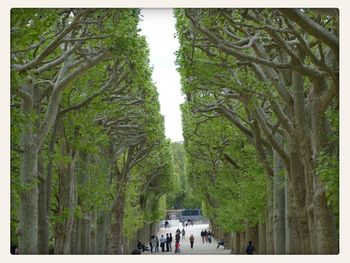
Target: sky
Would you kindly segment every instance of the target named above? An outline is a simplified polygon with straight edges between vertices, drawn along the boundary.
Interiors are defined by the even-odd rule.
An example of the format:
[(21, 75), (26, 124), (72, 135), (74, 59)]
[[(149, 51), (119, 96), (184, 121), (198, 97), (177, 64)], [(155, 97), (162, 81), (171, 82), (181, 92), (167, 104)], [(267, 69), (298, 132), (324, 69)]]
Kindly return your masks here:
[(185, 100), (181, 93), (180, 76), (176, 69), (175, 62), (176, 57), (175, 54), (179, 47), (178, 39), (174, 37), (176, 32), (175, 25), (175, 20), (172, 9), (142, 9), (141, 12), (142, 17), (139, 26), (141, 30), (141, 35), (145, 35), (150, 49), (150, 63), (153, 68), (152, 78), (158, 90), (161, 112), (165, 119), (165, 133), (167, 138), (174, 142), (177, 141), (183, 141), (181, 119), (180, 104)]

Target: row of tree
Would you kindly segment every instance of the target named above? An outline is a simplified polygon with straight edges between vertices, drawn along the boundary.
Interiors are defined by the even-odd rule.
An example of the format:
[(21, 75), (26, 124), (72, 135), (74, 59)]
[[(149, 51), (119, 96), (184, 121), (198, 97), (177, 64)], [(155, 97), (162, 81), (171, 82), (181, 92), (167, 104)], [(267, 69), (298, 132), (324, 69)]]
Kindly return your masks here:
[(186, 101), (182, 106), (183, 121), (188, 177), (197, 194), (204, 202), (204, 209), (211, 221), (213, 228), (229, 237), (233, 253), (243, 253), (242, 248), (249, 239), (254, 241), (259, 253), (278, 254), (338, 254), (338, 185), (339, 135), (338, 128), (339, 110), (339, 15), (336, 9), (177, 9), (175, 13), (180, 47), (177, 56), (183, 91), (186, 95)]
[(156, 89), (151, 80), (151, 70), (149, 65), (147, 44), (144, 37), (140, 36), (138, 26), (140, 12), (136, 9), (12, 9), (11, 14), (11, 245), (19, 247), (19, 254), (111, 254), (128, 253), (128, 242), (142, 236), (142, 230), (166, 215), (164, 194), (174, 189), (171, 145), (164, 135), (164, 121), (161, 115)]

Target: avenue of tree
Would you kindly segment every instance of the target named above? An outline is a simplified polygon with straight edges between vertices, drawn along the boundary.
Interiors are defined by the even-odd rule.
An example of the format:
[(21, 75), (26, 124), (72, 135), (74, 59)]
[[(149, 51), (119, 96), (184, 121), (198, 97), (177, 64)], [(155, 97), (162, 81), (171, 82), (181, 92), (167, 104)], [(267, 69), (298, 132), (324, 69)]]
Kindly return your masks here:
[(146, 40), (139, 32), (140, 9), (81, 9), (11, 9), (11, 246), (18, 247), (21, 254), (130, 254), (139, 238), (145, 242), (156, 232), (159, 221), (164, 218), (166, 209), (200, 207), (209, 220), (216, 238), (225, 238), (232, 254), (242, 254), (248, 241), (252, 239), (258, 254), (337, 254), (339, 249), (339, 53), (339, 15), (337, 9), (174, 9), (179, 47), (176, 60), (186, 101), (181, 105), (184, 143), (172, 143), (164, 136), (164, 120), (161, 114), (156, 87), (151, 78), (152, 70), (149, 64), (149, 52)]
[(339, 149), (338, 140), (339, 96), (339, 13), (335, 9), (179, 9), (175, 11), (180, 47), (177, 56), (183, 91), (187, 101), (182, 105), (183, 125), (187, 163), (188, 180), (204, 202), (204, 208), (214, 228), (230, 241), (232, 253), (243, 253), (248, 240), (253, 240), (259, 254), (338, 254), (338, 193), (339, 176), (338, 171)]
[(129, 253), (135, 246), (136, 240), (155, 231), (154, 227), (165, 214), (165, 196), (174, 186), (171, 145), (164, 135), (164, 123), (160, 110), (156, 89), (151, 80), (147, 42), (138, 34), (139, 9), (12, 9), (11, 20), (11, 202), (11, 245), (19, 247), (19, 254), (110, 254)]

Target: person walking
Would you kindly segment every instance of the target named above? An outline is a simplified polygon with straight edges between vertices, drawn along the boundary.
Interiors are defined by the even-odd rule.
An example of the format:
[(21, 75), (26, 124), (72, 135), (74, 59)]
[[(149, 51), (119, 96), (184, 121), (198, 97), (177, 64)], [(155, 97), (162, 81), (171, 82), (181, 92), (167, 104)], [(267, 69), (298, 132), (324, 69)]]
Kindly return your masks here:
[(161, 237), (159, 241), (160, 241), (160, 246), (162, 250), (162, 252), (165, 252), (165, 248), (163, 247), (165, 247), (166, 239), (162, 234)]
[(152, 235), (151, 238), (150, 243), (151, 249), (151, 253), (155, 253), (156, 252), (157, 242), (155, 235)]
[(193, 233), (192, 235), (191, 233), (190, 240), (191, 249), (193, 249), (194, 239)]
[(177, 253), (181, 253), (180, 248), (180, 243), (178, 242), (176, 242), (175, 247), (175, 255)]
[(205, 242), (208, 243), (208, 233), (206, 229), (204, 232)]
[(208, 232), (208, 242), (211, 243), (212, 234), (210, 230)]
[(255, 248), (252, 244), (252, 240), (251, 242), (250, 240), (246, 248), (246, 254), (253, 255), (251, 254), (255, 254)]
[(179, 243), (180, 241), (180, 233), (176, 233), (175, 238), (176, 243)]
[(182, 232), (182, 239), (185, 239), (185, 231), (183, 227)]
[(170, 233), (169, 240), (169, 251), (172, 251), (172, 239), (173, 241), (172, 233)]
[(203, 244), (204, 242), (205, 237), (204, 234), (205, 236), (203, 229), (200, 234), (202, 239)]
[(156, 242), (156, 250), (155, 248), (156, 252), (160, 253), (159, 252), (159, 240), (157, 236), (155, 236)]
[(168, 233), (166, 233), (166, 252), (170, 252), (169, 251), (170, 237)]

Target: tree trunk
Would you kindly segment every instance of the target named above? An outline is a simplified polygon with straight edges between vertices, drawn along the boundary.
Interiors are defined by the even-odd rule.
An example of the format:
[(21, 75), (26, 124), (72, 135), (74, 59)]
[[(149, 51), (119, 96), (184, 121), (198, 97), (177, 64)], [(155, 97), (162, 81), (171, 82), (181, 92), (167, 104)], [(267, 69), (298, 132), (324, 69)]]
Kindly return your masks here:
[(34, 122), (31, 115), (35, 113), (33, 107), (33, 97), (34, 93), (33, 80), (28, 77), (22, 87), (22, 89), (28, 94), (22, 102), (22, 113), (27, 121), (23, 124), (23, 129), (21, 133), (20, 146), (22, 150), (20, 173), (20, 183), (21, 189), (20, 193), (19, 214), (19, 226), (18, 231), (19, 253), (21, 254), (34, 254), (38, 253), (38, 241), (37, 237), (38, 233), (38, 204), (37, 167), (38, 153), (41, 146), (36, 143), (34, 131)]
[(292, 192), (294, 202), (296, 210), (296, 214), (298, 219), (297, 226), (298, 224), (298, 230), (301, 242), (301, 249), (303, 254), (311, 254), (311, 244), (309, 226), (309, 219), (307, 210), (306, 205), (306, 195), (304, 173), (304, 168), (301, 161), (298, 149), (299, 149), (297, 140), (292, 138), (290, 144), (291, 168), (290, 173)]
[(109, 215), (107, 212), (103, 212), (102, 214), (101, 212), (100, 218), (102, 218), (102, 222), (99, 224), (97, 224), (97, 229), (96, 254), (107, 254), (106, 248), (106, 244), (108, 228)]
[(266, 225), (263, 223), (259, 223), (259, 249), (258, 253), (261, 254), (267, 254), (266, 241)]
[(255, 252), (258, 253), (259, 249), (259, 232), (258, 225), (255, 225), (257, 226), (247, 228), (245, 238), (245, 243), (244, 254), (245, 252), (246, 254), (245, 249), (248, 244), (250, 240), (251, 241), (255, 248)]
[(272, 178), (268, 177), (267, 178), (267, 190), (268, 200), (266, 216), (266, 244), (267, 254), (274, 254), (274, 246), (273, 223), (273, 183)]
[(285, 233), (285, 177), (283, 172), (284, 168), (282, 160), (276, 151), (273, 151), (274, 165), (274, 192), (273, 190), (274, 196), (273, 200), (274, 208), (274, 214), (273, 225), (274, 229), (273, 233), (274, 237), (274, 254), (286, 254), (285, 247), (286, 238)]
[(96, 250), (97, 234), (97, 221), (96, 210), (95, 210), (91, 212), (91, 245), (90, 254), (96, 254)]
[(44, 166), (42, 161), (40, 157), (39, 156), (38, 163), (38, 171), (40, 178), (39, 188), (38, 205), (38, 254), (49, 254), (49, 230), (48, 226), (49, 226), (47, 211), (48, 211), (47, 204), (47, 181), (45, 177), (44, 176)]
[(81, 254), (89, 254), (90, 250), (91, 235), (90, 222), (90, 217), (89, 213), (85, 213), (81, 221)]
[[(318, 254), (335, 254), (339, 253), (338, 248), (338, 242), (336, 232), (336, 227), (334, 215), (327, 203), (325, 192), (325, 188), (318, 175), (314, 171), (314, 198), (313, 200), (315, 217), (317, 238), (317, 250)], [(321, 104), (321, 99), (322, 93), (326, 88), (326, 79), (321, 79), (314, 83), (312, 88), (313, 94), (312, 106), (312, 138), (313, 154), (312, 156), (316, 164), (319, 156), (322, 151), (326, 151), (328, 134), (327, 135), (326, 119), (325, 112), (322, 111)]]
[(247, 233), (243, 232), (240, 232), (240, 243), (239, 241), (240, 245), (239, 254), (245, 254), (246, 242), (245, 234)]
[(111, 233), (111, 250), (112, 254), (123, 254), (123, 226), (124, 214), (125, 194), (125, 190), (122, 186), (120, 190), (116, 201), (116, 205), (112, 212)]
[(234, 234), (234, 254), (240, 254), (240, 233), (236, 231)]
[(299, 234), (298, 229), (297, 217), (296, 210), (293, 199), (292, 191), (290, 183), (290, 176), (288, 173), (286, 176), (286, 185), (285, 189), (286, 203), (285, 207), (286, 241), (286, 254), (301, 254), (303, 253), (301, 249), (300, 243), (301, 243)]

